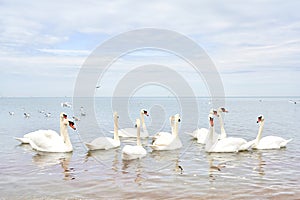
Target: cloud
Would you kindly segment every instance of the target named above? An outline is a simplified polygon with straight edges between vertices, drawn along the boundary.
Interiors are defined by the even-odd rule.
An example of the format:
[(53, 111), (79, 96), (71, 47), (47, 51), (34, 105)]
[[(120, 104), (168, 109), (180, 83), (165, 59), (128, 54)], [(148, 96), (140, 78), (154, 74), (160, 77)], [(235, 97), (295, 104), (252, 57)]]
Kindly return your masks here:
[[(230, 94), (244, 94), (254, 88), (249, 84), (245, 84), (239, 76), (246, 77), (262, 77), (262, 73), (271, 73), (270, 77), (265, 78), (265, 89), (272, 88), (271, 83), (276, 85), (273, 80), (280, 80), (280, 72), (284, 72), (286, 80), (287, 93), (300, 95), (293, 86), (300, 82), (294, 78), (293, 72), (299, 70), (300, 37), (300, 16), (298, 10), (300, 2), (296, 1), (258, 1), (244, 2), (232, 0), (220, 3), (215, 1), (195, 1), (191, 0), (185, 1), (135, 1), (131, 0), (125, 1), (99, 1), (95, 0), (83, 1), (25, 1), (27, 2), (3, 0), (0, 4), (0, 64), (1, 76), (9, 74), (27, 74), (31, 72), (38, 77), (41, 74), (48, 72), (50, 77), (59, 74), (64, 74), (66, 69), (77, 71), (89, 53), (101, 43), (117, 34), (137, 28), (151, 27), (174, 30), (188, 36), (204, 48), (215, 63), (220, 72)], [(138, 61), (143, 64), (143, 59), (147, 59), (147, 53), (142, 53), (120, 59), (121, 61), (128, 62)], [(164, 63), (172, 58), (167, 55), (151, 53), (154, 62)], [(191, 72), (183, 68), (178, 69), (183, 75)], [(246, 85), (248, 89), (241, 89), (237, 85)], [(273, 90), (274, 95), (279, 95), (279, 91)], [(76, 80), (76, 74), (72, 73), (72, 77)], [(231, 84), (229, 80), (233, 80), (237, 84)]]

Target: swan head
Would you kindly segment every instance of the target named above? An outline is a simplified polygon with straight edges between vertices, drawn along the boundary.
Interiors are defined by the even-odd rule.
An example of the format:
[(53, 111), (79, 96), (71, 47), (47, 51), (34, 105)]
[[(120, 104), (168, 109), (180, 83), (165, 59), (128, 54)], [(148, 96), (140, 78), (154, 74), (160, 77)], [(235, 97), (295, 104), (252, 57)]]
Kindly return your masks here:
[(61, 120), (66, 119), (67, 119), (67, 114), (63, 112), (60, 114), (60, 116)]
[(220, 112), (228, 113), (228, 110), (227, 109), (223, 107), (219, 107), (218, 110), (218, 112), (222, 113)]
[(209, 114), (211, 114), (217, 116), (218, 116), (218, 111), (217, 110), (212, 108), (212, 110), (211, 108)]
[(70, 121), (69, 122), (69, 126), (74, 130), (76, 130), (76, 127), (73, 125), (75, 125), (74, 122)]
[(179, 114), (176, 114), (174, 117), (175, 122), (181, 122), (181, 119)]
[(68, 120), (68, 123), (70, 127), (74, 130), (76, 130), (76, 127), (73, 125), (75, 125), (74, 122), (69, 120), (66, 113), (62, 112), (60, 115), (61, 121), (66, 120), (64, 119)]
[(117, 112), (114, 112), (113, 114), (113, 118), (116, 119), (120, 118), (119, 117)]
[(263, 115), (259, 115), (257, 118), (257, 123), (260, 123), (264, 121), (264, 116)]
[(145, 109), (141, 109), (140, 113), (145, 115), (148, 116), (149, 116), (148, 111)]
[(213, 114), (209, 114), (208, 117), (210, 126), (213, 127), (214, 125), (214, 115)]

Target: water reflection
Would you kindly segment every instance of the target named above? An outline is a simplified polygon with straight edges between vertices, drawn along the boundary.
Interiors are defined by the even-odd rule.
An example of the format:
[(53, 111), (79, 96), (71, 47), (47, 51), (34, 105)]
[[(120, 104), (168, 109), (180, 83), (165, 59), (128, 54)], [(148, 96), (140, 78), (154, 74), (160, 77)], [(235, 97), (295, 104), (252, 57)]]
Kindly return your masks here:
[(134, 182), (138, 184), (139, 186), (148, 179), (143, 175), (144, 169), (141, 163), (143, 162), (139, 159), (135, 159), (137, 160), (122, 160), (122, 174), (129, 174), (130, 170), (131, 167), (133, 172), (134, 170), (135, 172)]
[(262, 152), (257, 152), (256, 156), (257, 162), (258, 160), (258, 165), (252, 169), (254, 170), (252, 171), (258, 172), (259, 175), (264, 176), (265, 174), (264, 165), (265, 167), (266, 163), (263, 159)]
[[(183, 174), (184, 170), (184, 168), (180, 163), (180, 150), (173, 150), (169, 151), (153, 151), (149, 154), (152, 159), (156, 162), (155, 164), (151, 170), (155, 171), (159, 171), (165, 169), (165, 168), (169, 168), (172, 166), (174, 166), (173, 171), (177, 172), (175, 173)], [(175, 167), (174, 165), (175, 163)]]
[(120, 169), (118, 168), (119, 164), (119, 160), (120, 150), (118, 147), (117, 149), (103, 150), (88, 151), (85, 157), (84, 161), (86, 162), (91, 158), (95, 159), (98, 162), (104, 165), (108, 168), (110, 168), (114, 170), (116, 172)]
[(70, 162), (72, 155), (72, 153), (55, 153), (37, 152), (32, 158), (32, 162), (36, 165), (42, 168), (47, 168), (52, 166), (59, 165), (62, 167), (64, 176), (63, 180), (71, 180), (76, 178), (73, 176), (74, 168), (69, 167)]

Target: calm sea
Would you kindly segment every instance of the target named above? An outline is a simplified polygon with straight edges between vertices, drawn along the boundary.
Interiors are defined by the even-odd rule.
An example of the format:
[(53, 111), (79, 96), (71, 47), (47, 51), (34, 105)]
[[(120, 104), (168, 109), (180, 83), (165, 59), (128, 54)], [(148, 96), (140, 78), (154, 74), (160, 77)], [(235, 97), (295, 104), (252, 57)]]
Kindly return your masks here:
[[(77, 115), (81, 120), (75, 122), (79, 130), (69, 132), (74, 149), (73, 153), (62, 154), (52, 153), (39, 153), (34, 151), (27, 145), (20, 145), (13, 137), (20, 137), (27, 133), (41, 129), (52, 129), (59, 132), (59, 113), (63, 111), (71, 117), (80, 111), (71, 108), (61, 107), (61, 102), (72, 101), (72, 98), (0, 98), (0, 161), (0, 199), (112, 199), (128, 198), (135, 199), (300, 199), (300, 173), (299, 169), (300, 157), (300, 102), (296, 104), (289, 103), (288, 98), (226, 98), (226, 108), (230, 111), (224, 117), (226, 131), (228, 135), (251, 140), (255, 138), (258, 130), (256, 119), (259, 114), (263, 114), (265, 118), (264, 136), (271, 135), (280, 136), (287, 139), (293, 138), (286, 149), (213, 154), (205, 153), (203, 145), (198, 144), (185, 133), (200, 127), (208, 127), (207, 117), (210, 107), (209, 100), (204, 98), (197, 99), (197, 108), (186, 99), (184, 108), (180, 107), (181, 102), (173, 98), (133, 98), (128, 101), (123, 98), (115, 100), (116, 104), (126, 100), (126, 108), (119, 112), (120, 118), (120, 127), (131, 127), (135, 125), (125, 120), (124, 110), (132, 121), (139, 116), (139, 109), (144, 108), (149, 110), (150, 116), (145, 118), (148, 129), (151, 135), (160, 130), (169, 131), (168, 117), (177, 113), (182, 114), (179, 134), (183, 144), (183, 148), (173, 151), (152, 151), (149, 147), (145, 147), (148, 152), (147, 156), (139, 160), (123, 161), (121, 157), (121, 149), (126, 144), (134, 144), (135, 139), (122, 139), (121, 148), (105, 151), (88, 152), (83, 143), (104, 135), (113, 137), (109, 132), (113, 127), (111, 98), (95, 98), (95, 113), (84, 107), (86, 116)], [(94, 114), (98, 120), (96, 124), (91, 119)], [(145, 145), (151, 142), (150, 138), (142, 141)], [(31, 113), (29, 118), (24, 117), (23, 112)], [(51, 113), (51, 117), (46, 117), (42, 112)], [(215, 168), (210, 166), (219, 166), (220, 171)], [(8, 113), (14, 111), (14, 116)], [(182, 172), (179, 167), (183, 168)]]

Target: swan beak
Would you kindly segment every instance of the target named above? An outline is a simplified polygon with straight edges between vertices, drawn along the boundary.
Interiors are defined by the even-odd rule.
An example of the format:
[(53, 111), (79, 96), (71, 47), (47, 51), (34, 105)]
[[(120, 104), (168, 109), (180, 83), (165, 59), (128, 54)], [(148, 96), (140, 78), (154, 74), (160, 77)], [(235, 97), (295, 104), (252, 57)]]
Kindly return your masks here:
[(210, 118), (210, 124), (213, 128), (214, 124), (213, 118)]
[(74, 130), (76, 130), (76, 127), (74, 126), (74, 122), (70, 121), (69, 122), (69, 126)]

